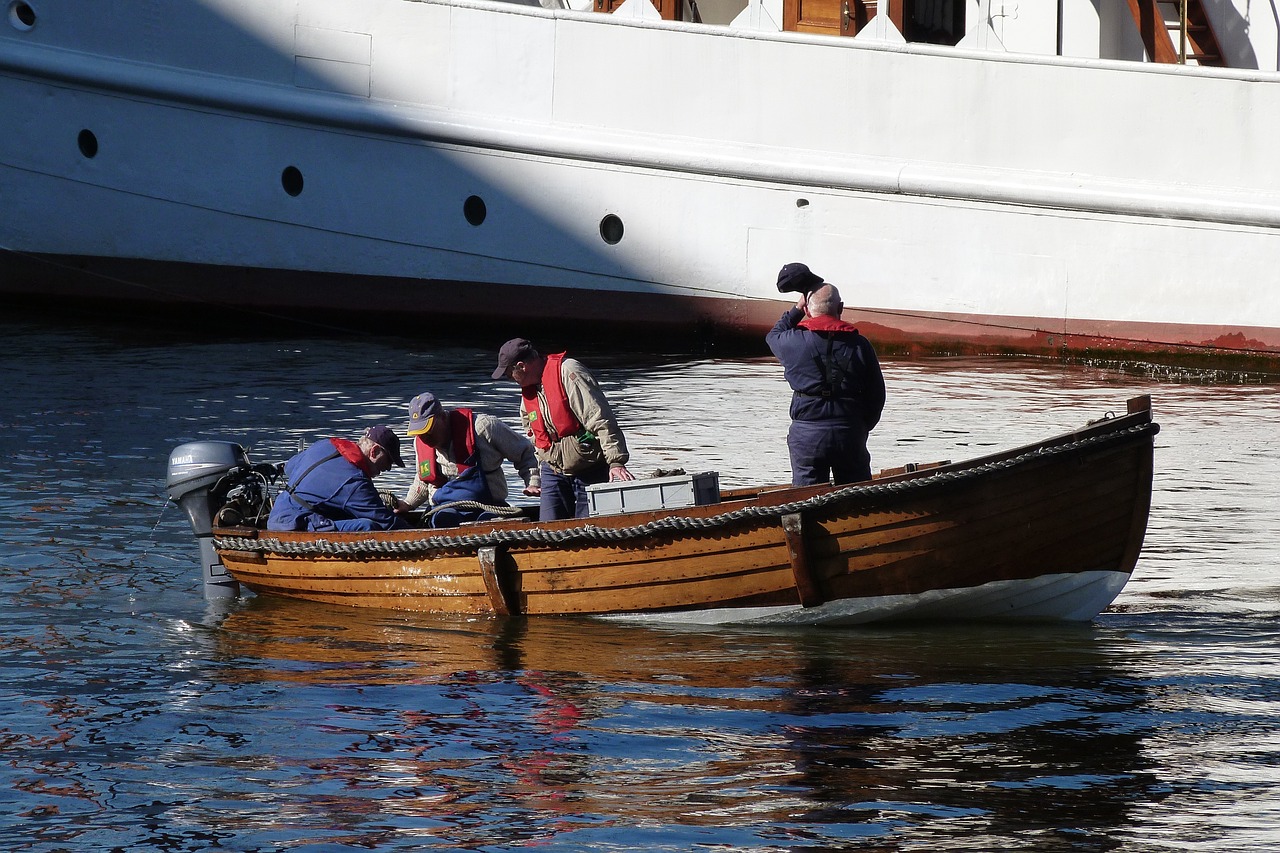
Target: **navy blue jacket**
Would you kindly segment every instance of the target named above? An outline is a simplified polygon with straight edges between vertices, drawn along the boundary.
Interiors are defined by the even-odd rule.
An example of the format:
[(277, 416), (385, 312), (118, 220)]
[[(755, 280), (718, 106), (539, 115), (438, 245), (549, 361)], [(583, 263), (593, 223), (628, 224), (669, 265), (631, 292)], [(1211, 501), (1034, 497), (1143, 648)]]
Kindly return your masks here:
[(767, 343), (784, 368), (784, 376), (794, 392), (790, 408), (791, 418), (797, 421), (847, 423), (868, 432), (878, 423), (885, 403), (886, 390), (878, 359), (870, 342), (856, 331), (818, 332), (797, 326), (806, 316), (800, 308), (792, 308), (784, 314), (766, 337)]
[(339, 454), (333, 440), (326, 439), (317, 442), (285, 462), (285, 476), (288, 487), (277, 496), (268, 520), (269, 530), (352, 531), (386, 530), (407, 525), (384, 504), (371, 478), (358, 466)]

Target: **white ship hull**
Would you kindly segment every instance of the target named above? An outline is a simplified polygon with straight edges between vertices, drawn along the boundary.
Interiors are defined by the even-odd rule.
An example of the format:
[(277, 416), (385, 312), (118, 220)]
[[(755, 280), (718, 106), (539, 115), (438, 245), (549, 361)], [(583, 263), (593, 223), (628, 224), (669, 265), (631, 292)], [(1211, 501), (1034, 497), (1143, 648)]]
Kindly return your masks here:
[(1128, 351), (1215, 347), (1261, 355), (1280, 350), (1280, 291), (1269, 282), (1280, 260), (1280, 169), (1273, 151), (1280, 127), (1280, 76), (1273, 70), (1224, 70), (1002, 52), (985, 26), (958, 48), (720, 27), (476, 2), (304, 0), (298, 4), (65, 0), (13, 4), (0, 38), (0, 96), (8, 126), (0, 138), (0, 290), (15, 294), (249, 306), (578, 321), (760, 332), (791, 302), (773, 287), (779, 266), (799, 259), (843, 287), (847, 313), (878, 345), (1039, 351), (1106, 346)]

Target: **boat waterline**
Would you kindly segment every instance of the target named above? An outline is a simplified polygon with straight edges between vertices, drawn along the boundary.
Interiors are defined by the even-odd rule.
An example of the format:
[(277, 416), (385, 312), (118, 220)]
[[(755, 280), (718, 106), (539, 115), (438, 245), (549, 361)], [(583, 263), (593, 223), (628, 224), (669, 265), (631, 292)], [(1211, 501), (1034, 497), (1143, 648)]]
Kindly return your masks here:
[(810, 609), (799, 606), (748, 608), (728, 608), (724, 610), (610, 614), (599, 617), (605, 620), (659, 624), (771, 626), (801, 625), (852, 626), (884, 621), (923, 621), (969, 619), (1012, 621), (1089, 621), (1109, 605), (1126, 585), (1130, 574), (1106, 570), (1041, 575), (1030, 581), (993, 581), (970, 588), (935, 589), (914, 595), (896, 595), (828, 602)]

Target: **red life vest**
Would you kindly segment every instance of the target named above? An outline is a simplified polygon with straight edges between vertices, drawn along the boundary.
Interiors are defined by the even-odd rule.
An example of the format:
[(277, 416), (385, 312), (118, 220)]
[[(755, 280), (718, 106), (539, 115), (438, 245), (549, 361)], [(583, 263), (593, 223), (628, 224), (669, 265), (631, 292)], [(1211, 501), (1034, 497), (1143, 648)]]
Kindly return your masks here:
[(796, 326), (815, 332), (848, 332), (857, 333), (858, 329), (854, 326), (841, 319), (827, 315), (808, 316), (799, 322)]
[(359, 468), (366, 476), (374, 477), (371, 464), (357, 442), (341, 438), (331, 438), (330, 441), (341, 456)]
[[(475, 424), (472, 410), (463, 408), (446, 411), (446, 416), (450, 433), (454, 458), (457, 466), (459, 476), (477, 464)], [(435, 448), (426, 442), (423, 435), (417, 435), (415, 439), (415, 448), (418, 465), (418, 478), (429, 484), (438, 487), (443, 485), (451, 479), (441, 471), (436, 458)]]
[[(540, 385), (522, 388), (522, 415), (537, 448), (547, 451), (558, 438), (575, 435), (582, 429), (582, 425), (570, 408), (561, 377), (561, 366), (566, 354), (562, 352), (546, 357)], [(539, 388), (545, 397), (548, 411), (544, 414), (550, 419), (551, 431), (547, 429), (539, 403)]]

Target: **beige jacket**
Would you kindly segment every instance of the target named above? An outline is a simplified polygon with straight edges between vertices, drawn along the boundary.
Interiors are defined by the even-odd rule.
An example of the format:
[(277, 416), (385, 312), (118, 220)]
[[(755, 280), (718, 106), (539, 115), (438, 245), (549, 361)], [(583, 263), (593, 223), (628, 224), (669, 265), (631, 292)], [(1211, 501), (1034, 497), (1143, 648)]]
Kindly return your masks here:
[[(612, 408), (590, 372), (577, 360), (566, 357), (561, 364), (561, 380), (566, 393), (570, 409), (581, 424), (598, 438), (607, 463), (611, 465), (626, 465), (630, 458), (624, 436), (618, 425)], [(538, 395), (538, 406), (543, 423), (550, 433), (554, 433), (544, 391), (540, 387)], [(547, 461), (548, 452), (537, 448), (536, 453), (539, 460)], [(527, 429), (528, 419), (525, 403), (522, 399), (522, 417)], [(532, 437), (532, 429), (526, 433)]]
[[(475, 419), (477, 460), (484, 474), (490, 493), (497, 502), (505, 502), (509, 493), (503, 465), (504, 460), (511, 460), (519, 475), (526, 485), (538, 486), (540, 482), (538, 463), (532, 444), (515, 432), (502, 421), (492, 415), (477, 413)], [(417, 508), (430, 499), (437, 488), (415, 477), (403, 501), (412, 508)], [(452, 446), (434, 449), (437, 464), (445, 475), (453, 478), (459, 472)], [(420, 447), (415, 440), (415, 448)]]

